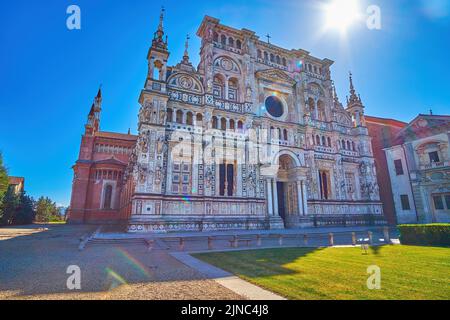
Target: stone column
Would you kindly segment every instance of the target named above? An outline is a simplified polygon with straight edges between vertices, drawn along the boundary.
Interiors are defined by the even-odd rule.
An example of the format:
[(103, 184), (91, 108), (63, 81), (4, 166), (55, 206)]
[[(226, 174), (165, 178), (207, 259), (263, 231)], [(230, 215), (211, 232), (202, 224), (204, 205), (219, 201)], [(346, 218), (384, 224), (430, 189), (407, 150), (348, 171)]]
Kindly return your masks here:
[(172, 114), (172, 122), (175, 123), (176, 123), (176, 117), (177, 109), (174, 108)]
[(273, 182), (273, 204), (274, 208), (273, 213), (274, 216), (278, 216), (279, 214), (278, 207), (278, 203), (277, 186), (277, 182), (275, 178), (274, 178), (272, 182)]
[(266, 179), (267, 203), (268, 213), (269, 217), (272, 216), (273, 216), (273, 207), (272, 194), (272, 190), (271, 179)]
[(305, 215), (304, 211), (303, 198), (302, 187), (302, 183), (301, 181), (297, 181), (296, 183), (297, 189), (297, 196), (298, 202), (297, 200), (298, 208), (298, 215), (300, 216)]
[(303, 202), (303, 211), (305, 216), (308, 215), (307, 198), (307, 192), (306, 181), (302, 181), (301, 184), (302, 188)]
[(225, 80), (225, 86), (224, 99), (227, 100), (228, 100), (229, 94), (228, 96), (229, 85), (228, 80), (229, 82), (229, 77), (227, 76)]

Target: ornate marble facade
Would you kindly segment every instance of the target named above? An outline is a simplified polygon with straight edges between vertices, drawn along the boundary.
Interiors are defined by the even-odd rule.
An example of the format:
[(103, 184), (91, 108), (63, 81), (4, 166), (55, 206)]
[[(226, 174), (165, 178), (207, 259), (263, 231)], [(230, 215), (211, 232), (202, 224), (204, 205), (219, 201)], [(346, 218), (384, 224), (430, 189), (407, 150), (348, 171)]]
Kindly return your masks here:
[(162, 13), (160, 23), (148, 54), (148, 76), (141, 94), (137, 143), (124, 177), (126, 190), (122, 207), (130, 209), (129, 232), (165, 232), (175, 230), (206, 230), (288, 228), (309, 226), (313, 224), (382, 222), (383, 217), (370, 138), (365, 124), (363, 103), (357, 94), (350, 75), (350, 93), (346, 108), (340, 103), (331, 79), (330, 68), (334, 61), (314, 57), (304, 50), (288, 50), (260, 40), (254, 32), (246, 29), (239, 30), (220, 24), (219, 20), (206, 16), (196, 34), (201, 38), (200, 63), (196, 69), (190, 62), (187, 39), (185, 53), (180, 63), (175, 66), (168, 66), (169, 49), (164, 34)]

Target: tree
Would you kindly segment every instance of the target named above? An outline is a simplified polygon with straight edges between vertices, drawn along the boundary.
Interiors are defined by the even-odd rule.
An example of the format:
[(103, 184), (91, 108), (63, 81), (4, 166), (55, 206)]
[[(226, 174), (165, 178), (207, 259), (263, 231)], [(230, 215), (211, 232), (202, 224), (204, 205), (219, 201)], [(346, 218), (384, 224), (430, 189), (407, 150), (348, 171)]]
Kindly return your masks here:
[(9, 182), (7, 171), (5, 167), (4, 167), (2, 154), (0, 152), (0, 201), (7, 191), (8, 190)]
[(40, 197), (36, 203), (36, 221), (39, 222), (47, 222), (54, 221), (57, 216), (59, 216), (58, 211), (57, 205), (50, 198), (46, 197)]
[(20, 199), (18, 195), (15, 193), (13, 188), (8, 188), (8, 189), (3, 198), (1, 202), (0, 211), (0, 225), (11, 225), (13, 222), (17, 212), (20, 203)]
[(33, 199), (31, 197), (27, 196), (25, 192), (20, 193), (19, 205), (17, 209), (15, 215), (13, 218), (13, 224), (21, 225), (26, 224), (31, 224), (34, 220), (35, 216), (34, 203)]

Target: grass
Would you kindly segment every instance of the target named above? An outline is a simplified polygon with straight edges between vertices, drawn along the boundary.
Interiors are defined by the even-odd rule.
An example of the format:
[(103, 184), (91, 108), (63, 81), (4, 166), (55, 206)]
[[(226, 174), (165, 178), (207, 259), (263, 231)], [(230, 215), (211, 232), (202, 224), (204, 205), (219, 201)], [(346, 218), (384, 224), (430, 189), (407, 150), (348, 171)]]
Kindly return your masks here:
[[(232, 273), (250, 282), (290, 299), (355, 299), (359, 300), (378, 299), (413, 300), (431, 299), (433, 300), (450, 299), (450, 248), (405, 246), (395, 245), (394, 246), (372, 247), (367, 254), (363, 254), (361, 248), (327, 248), (321, 249), (303, 248), (270, 249), (262, 250), (196, 254), (195, 257)], [(381, 290), (368, 290), (367, 285), (367, 268), (372, 265), (378, 265), (381, 269)]]

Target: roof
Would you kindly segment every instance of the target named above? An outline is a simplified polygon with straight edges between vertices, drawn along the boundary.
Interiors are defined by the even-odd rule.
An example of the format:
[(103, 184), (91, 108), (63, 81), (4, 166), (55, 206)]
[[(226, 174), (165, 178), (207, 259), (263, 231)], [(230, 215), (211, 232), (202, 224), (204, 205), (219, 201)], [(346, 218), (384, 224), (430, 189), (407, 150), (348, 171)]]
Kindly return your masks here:
[(123, 140), (132, 141), (136, 141), (138, 137), (139, 136), (128, 134), (126, 134), (111, 132), (100, 131), (95, 133), (95, 136), (98, 137), (112, 139)]
[(384, 118), (372, 116), (369, 116), (365, 115), (365, 118), (366, 122), (374, 123), (382, 125), (396, 126), (402, 128), (408, 125), (406, 122), (405, 122), (390, 118)]
[(96, 161), (93, 163), (98, 164), (112, 164), (116, 165), (125, 166), (128, 164), (126, 163), (125, 163), (113, 157), (112, 158), (101, 160)]
[(9, 179), (9, 184), (12, 185), (16, 185), (23, 184), (25, 179), (22, 177), (16, 177), (10, 176)]
[(432, 115), (420, 114), (406, 126), (398, 133), (398, 137), (406, 139), (411, 140), (422, 138), (444, 132), (450, 129), (450, 116), (446, 115)]

